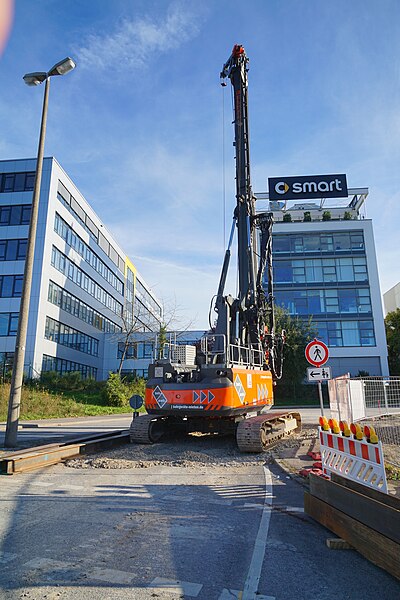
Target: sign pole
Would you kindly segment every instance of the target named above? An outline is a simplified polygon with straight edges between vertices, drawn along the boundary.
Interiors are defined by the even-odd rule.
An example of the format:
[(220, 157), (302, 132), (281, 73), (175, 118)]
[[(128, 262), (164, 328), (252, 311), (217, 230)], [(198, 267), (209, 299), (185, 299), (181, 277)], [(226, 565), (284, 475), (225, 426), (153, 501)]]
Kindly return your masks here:
[(318, 381), (318, 388), (320, 404), (321, 411), (321, 415), (324, 416), (323, 398), (322, 391), (322, 386), (321, 381)]

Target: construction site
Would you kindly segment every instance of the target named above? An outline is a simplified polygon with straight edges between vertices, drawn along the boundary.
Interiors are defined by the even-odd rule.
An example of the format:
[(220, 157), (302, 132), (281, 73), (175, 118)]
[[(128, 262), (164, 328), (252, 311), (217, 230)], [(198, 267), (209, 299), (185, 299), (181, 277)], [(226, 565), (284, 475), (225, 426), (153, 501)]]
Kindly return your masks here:
[[(377, 356), (380, 329), (370, 325), (372, 299), (363, 278), (367, 272), (357, 218), (367, 193), (363, 188), (348, 189), (345, 174), (270, 179), (268, 197), (257, 196), (252, 189), (248, 111), (249, 59), (242, 44), (235, 44), (220, 73), (221, 85), (231, 87), (235, 154), (235, 198), (231, 230), (209, 311), (209, 328), (196, 344), (178, 344), (160, 333), (149, 361), (144, 394), (130, 397), (130, 414), (95, 417), (22, 421), (19, 415), (24, 363), (14, 359), (8, 418), (1, 431), (0, 468), (1, 511), (0, 598), (6, 600), (72, 600), (123, 599), (276, 600), (391, 599), (398, 597), (400, 574), (400, 378), (387, 375), (387, 356)], [(276, 326), (277, 307), (289, 309), (301, 297), (289, 296), (292, 282), (284, 279), (288, 261), (283, 247), (273, 243), (272, 234), (277, 211), (288, 224), (307, 208), (307, 223), (326, 209), (325, 198), (346, 198), (346, 214), (336, 214), (338, 220), (352, 221), (348, 235), (351, 263), (340, 262), (341, 246), (328, 250), (338, 255), (335, 269), (349, 267), (365, 288), (356, 294), (359, 319), (350, 319), (354, 299), (332, 293), (332, 272), (324, 271), (329, 290), (307, 295), (307, 259), (303, 259), (305, 292), (301, 298), (313, 306), (317, 299), (332, 312), (303, 348), (307, 366), (302, 376), (319, 400), (310, 406), (276, 405), (276, 389), (284, 374), (288, 332)], [(378, 376), (339, 374), (345, 359), (341, 348), (357, 346), (361, 349), (351, 364), (356, 368), (365, 364), (384, 374)], [(19, 318), (15, 350), (23, 353), (26, 334)], [(61, 273), (67, 263), (53, 247), (51, 265)], [(228, 290), (234, 252), (236, 256), (235, 293)], [(58, 357), (44, 356), (42, 364), (56, 371)], [(281, 271), (273, 267), (274, 252), (281, 253)], [(99, 347), (85, 337), (85, 346), (96, 354)], [(75, 198), (60, 196), (67, 211)], [(81, 281), (71, 258), (71, 278)], [(47, 341), (55, 343), (56, 320)], [(63, 332), (63, 342), (80, 331)], [(88, 367), (87, 376), (97, 375), (96, 367)], [(128, 261), (116, 260), (128, 273)], [(49, 79), (51, 72), (30, 74)], [(328, 340), (340, 351), (333, 355)], [(275, 286), (274, 272), (283, 275)], [(119, 310), (105, 295), (104, 302)], [(303, 275), (292, 266), (293, 277)], [(291, 204), (304, 198), (313, 202)], [(315, 262), (313, 274), (323, 267)]]

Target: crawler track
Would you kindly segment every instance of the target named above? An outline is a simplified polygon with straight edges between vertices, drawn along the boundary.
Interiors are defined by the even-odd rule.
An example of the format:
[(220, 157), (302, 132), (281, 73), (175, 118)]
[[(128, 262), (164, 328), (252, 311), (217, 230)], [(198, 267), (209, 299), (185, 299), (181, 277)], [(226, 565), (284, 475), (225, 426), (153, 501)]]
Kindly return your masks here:
[(281, 439), (299, 430), (301, 426), (301, 419), (299, 413), (268, 413), (247, 419), (239, 423), (236, 432), (236, 439), (238, 447), (241, 452), (252, 453), (260, 453), (266, 450), (272, 445)]
[[(301, 418), (299, 413), (275, 412), (270, 412), (264, 414), (245, 419), (237, 424), (236, 435), (236, 441), (240, 451), (246, 453), (260, 453), (265, 451), (281, 439), (288, 436), (293, 433), (300, 430), (301, 426)], [(158, 441), (162, 438), (163, 434), (167, 432), (171, 426), (166, 417), (154, 415), (143, 415), (134, 419), (130, 428), (130, 440), (132, 443), (147, 444), (152, 444)]]

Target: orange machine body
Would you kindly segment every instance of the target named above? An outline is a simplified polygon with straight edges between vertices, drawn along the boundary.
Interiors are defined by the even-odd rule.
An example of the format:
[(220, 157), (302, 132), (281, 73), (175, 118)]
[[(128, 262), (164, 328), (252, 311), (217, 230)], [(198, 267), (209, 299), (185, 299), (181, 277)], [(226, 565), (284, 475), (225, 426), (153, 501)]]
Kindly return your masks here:
[(182, 383), (167, 383), (153, 379), (147, 382), (145, 397), (145, 406), (148, 413), (155, 414), (178, 414), (182, 416), (194, 416), (199, 417), (203, 414), (208, 417), (215, 416), (232, 416), (260, 410), (273, 406), (273, 383), (270, 371), (251, 369), (231, 368), (226, 370), (226, 376), (205, 378), (198, 382)]

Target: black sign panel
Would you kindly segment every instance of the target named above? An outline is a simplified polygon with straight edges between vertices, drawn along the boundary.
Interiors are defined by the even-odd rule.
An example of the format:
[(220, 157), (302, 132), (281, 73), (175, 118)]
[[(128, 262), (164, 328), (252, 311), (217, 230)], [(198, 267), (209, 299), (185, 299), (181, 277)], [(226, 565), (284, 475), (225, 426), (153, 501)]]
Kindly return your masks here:
[(269, 195), (269, 200), (306, 199), (335, 198), (348, 196), (347, 181), (345, 174), (335, 174), (331, 175), (300, 176), (296, 177), (277, 177), (268, 179)]

